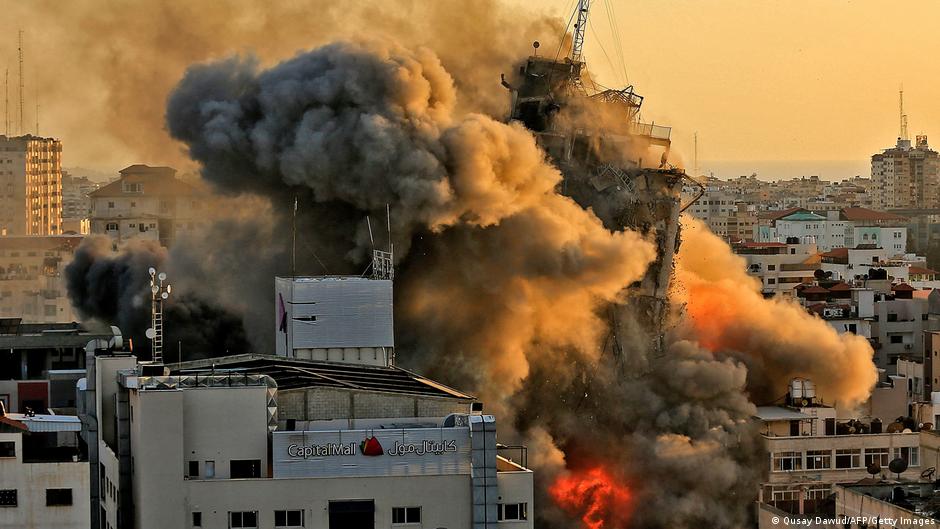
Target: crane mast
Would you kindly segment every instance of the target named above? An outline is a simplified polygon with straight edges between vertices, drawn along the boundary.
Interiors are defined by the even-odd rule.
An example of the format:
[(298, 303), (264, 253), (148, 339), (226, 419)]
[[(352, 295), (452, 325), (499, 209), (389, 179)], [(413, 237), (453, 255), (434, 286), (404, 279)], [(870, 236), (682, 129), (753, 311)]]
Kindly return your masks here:
[(583, 62), (582, 58), (583, 46), (590, 5), (590, 0), (579, 0), (577, 10), (577, 20), (574, 29), (571, 54), (571, 60), (574, 62)]

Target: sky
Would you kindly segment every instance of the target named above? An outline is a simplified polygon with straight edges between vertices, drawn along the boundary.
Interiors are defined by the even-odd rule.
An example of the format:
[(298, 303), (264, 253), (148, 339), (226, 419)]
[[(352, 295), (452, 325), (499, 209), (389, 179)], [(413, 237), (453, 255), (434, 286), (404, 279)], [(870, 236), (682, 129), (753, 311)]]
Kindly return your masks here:
[[(910, 135), (926, 134), (940, 145), (940, 71), (932, 65), (940, 55), (940, 33), (930, 21), (940, 20), (940, 2), (914, 1), (897, 4), (875, 1), (811, 0), (594, 0), (585, 48), (586, 59), (605, 85), (623, 84), (623, 75), (616, 76), (611, 33), (607, 15), (608, 3), (613, 9), (625, 55), (625, 71), (638, 92), (645, 96), (643, 119), (672, 124), (674, 146), (692, 166), (692, 136), (697, 130), (699, 166), (705, 172), (712, 166), (743, 172), (749, 167), (779, 173), (789, 165), (836, 176), (841, 165), (849, 172), (867, 171), (869, 155), (894, 144), (899, 130), (898, 91), (902, 82)], [(575, 0), (545, 0), (543, 8), (560, 16), (571, 11)]]
[[(903, 83), (910, 135), (923, 133), (940, 140), (940, 100), (933, 97), (940, 73), (931, 63), (940, 55), (940, 34), (929, 21), (940, 19), (940, 2), (913, 0), (898, 8), (883, 2), (838, 0), (594, 0), (584, 54), (599, 81), (609, 87), (631, 82), (645, 98), (643, 119), (673, 126), (673, 152), (689, 169), (693, 164), (692, 134), (698, 133), (699, 172), (715, 171), (721, 177), (757, 172), (765, 178), (818, 174), (836, 179), (866, 172), (870, 155), (893, 144), (898, 133), (898, 87)], [(222, 56), (229, 52), (257, 50), (264, 58), (286, 57), (306, 44), (319, 45), (317, 17), (328, 15), (335, 3), (304, 0), (297, 12), (245, 0), (225, 0), (243, 7), (206, 12), (203, 4), (171, 1), (138, 3), (127, 0), (77, 0), (73, 2), (0, 0), (0, 12), (12, 14), (0, 20), (0, 77), (9, 66), (13, 106), (17, 98), (16, 31), (22, 27), (26, 33), (26, 124), (34, 132), (36, 101), (39, 105), (40, 133), (64, 139), (66, 165), (113, 171), (128, 163), (177, 163), (181, 153), (134, 147), (134, 130), (142, 134), (139, 146), (150, 144), (143, 129), (163, 127), (159, 119), (167, 91), (190, 62)], [(577, 0), (502, 0), (507, 11), (538, 12), (568, 21)], [(124, 86), (111, 81), (120, 74), (136, 78), (137, 86), (154, 86), (155, 90), (116, 94)], [(310, 37), (278, 16), (309, 17)], [(424, 4), (418, 0), (403, 0), (411, 16), (420, 16)], [(345, 27), (346, 34), (365, 34), (371, 30), (360, 20), (361, 27)], [(152, 51), (152, 56), (134, 55), (126, 51), (138, 46)], [(135, 11), (133, 18), (121, 16), (124, 11)], [(610, 29), (616, 26), (621, 47)], [(193, 31), (196, 20), (204, 27)], [(95, 132), (105, 129), (114, 137)], [(157, 123), (138, 123), (145, 118)]]

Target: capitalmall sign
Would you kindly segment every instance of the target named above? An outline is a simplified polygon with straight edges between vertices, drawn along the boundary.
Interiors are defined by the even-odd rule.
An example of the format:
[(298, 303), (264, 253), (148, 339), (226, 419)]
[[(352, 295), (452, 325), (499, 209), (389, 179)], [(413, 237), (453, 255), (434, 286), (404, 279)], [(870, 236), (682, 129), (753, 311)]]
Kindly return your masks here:
[(421, 456), (428, 454), (439, 455), (458, 451), (456, 439), (438, 441), (426, 440), (416, 443), (406, 443), (396, 440), (390, 450), (385, 451), (377, 437), (368, 437), (357, 445), (351, 442), (346, 444), (334, 443), (302, 445), (294, 444), (288, 445), (287, 452), (290, 457), (307, 459), (313, 457), (352, 456), (358, 453), (364, 456), (402, 456), (410, 454)]
[(471, 474), (471, 453), (470, 430), (465, 427), (395, 428), (317, 431), (275, 431), (272, 435), (273, 477), (328, 477), (373, 476), (446, 475)]

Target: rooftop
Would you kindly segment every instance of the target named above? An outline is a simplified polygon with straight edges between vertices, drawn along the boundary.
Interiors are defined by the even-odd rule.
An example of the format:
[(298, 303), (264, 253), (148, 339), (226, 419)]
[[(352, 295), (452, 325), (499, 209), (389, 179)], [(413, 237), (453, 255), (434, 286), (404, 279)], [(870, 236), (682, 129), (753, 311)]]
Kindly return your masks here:
[(902, 216), (891, 213), (858, 207), (851, 207), (841, 209), (840, 216), (842, 220), (855, 221), (893, 221), (904, 222), (909, 220)]
[(0, 350), (29, 349), (42, 349), (58, 347), (71, 347), (84, 348), (89, 341), (99, 338), (109, 340), (114, 336), (113, 331), (92, 331), (75, 322), (67, 323), (21, 323), (21, 318), (0, 318)]
[(815, 418), (810, 415), (784, 407), (778, 406), (758, 406), (755, 417), (764, 421), (778, 421), (801, 420), (807, 420)]
[(81, 422), (78, 416), (45, 414), (36, 414), (6, 413), (0, 416), (0, 424), (24, 431), (35, 432), (77, 432), (81, 431)]
[(276, 381), (280, 390), (319, 387), (329, 387), (342, 389), (372, 391), (433, 397), (439, 397), (472, 401), (474, 397), (401, 368), (360, 365), (288, 358), (273, 355), (242, 354), (185, 362), (174, 368), (170, 366), (174, 374), (188, 374), (212, 372), (219, 374), (238, 372), (268, 375)]
[[(121, 175), (119, 179), (92, 192), (87, 196), (95, 198), (135, 196), (192, 196), (198, 194), (197, 188), (175, 177), (176, 170), (169, 167), (153, 167), (139, 164), (130, 166), (120, 171)], [(124, 183), (142, 184), (142, 189), (138, 191), (125, 191)]]
[(822, 221), (826, 220), (826, 217), (816, 214), (809, 212), (799, 211), (776, 220), (795, 221)]
[(782, 218), (797, 212), (807, 212), (808, 210), (801, 208), (790, 208), (785, 210), (765, 211), (758, 214), (758, 218), (761, 219), (771, 220), (774, 221)]

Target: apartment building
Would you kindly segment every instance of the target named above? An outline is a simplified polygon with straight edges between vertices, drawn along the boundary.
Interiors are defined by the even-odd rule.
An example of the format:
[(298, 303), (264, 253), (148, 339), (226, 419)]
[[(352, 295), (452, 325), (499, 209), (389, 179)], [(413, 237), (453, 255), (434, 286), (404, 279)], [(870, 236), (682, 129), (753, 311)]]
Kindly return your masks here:
[(14, 137), (0, 136), (0, 236), (11, 235), (53, 235), (62, 233), (62, 170), (61, 166), (62, 144), (60, 140), (29, 135)]
[(48, 236), (14, 236), (0, 237), (0, 317), (17, 317), (27, 322), (68, 322), (78, 320), (68, 298), (63, 271), (65, 267), (71, 260), (75, 250), (82, 241), (82, 236), (52, 235)]
[(734, 252), (746, 260), (748, 274), (755, 277), (761, 282), (763, 294), (768, 297), (779, 295), (789, 296), (794, 294), (794, 289), (798, 284), (813, 282), (816, 269), (820, 268), (815, 242), (810, 238), (803, 239), (789, 238), (784, 242), (746, 242), (732, 245)]
[(871, 159), (871, 169), (872, 185), (870, 191), (875, 209), (928, 209), (940, 207), (940, 158), (937, 151), (930, 149), (926, 135), (918, 135), (913, 146), (909, 139), (898, 138), (896, 146), (885, 150), (881, 153), (873, 155)]
[(100, 188), (99, 184), (83, 176), (73, 176), (63, 170), (62, 187), (62, 223), (63, 233), (87, 234), (89, 230), (89, 225), (87, 221), (91, 211), (91, 201), (90, 194)]
[(192, 230), (201, 224), (207, 212), (202, 193), (195, 187), (177, 178), (175, 169), (168, 167), (154, 167), (137, 164), (121, 170), (119, 179), (89, 194), (91, 201), (91, 211), (89, 219), (89, 229), (92, 234), (106, 235), (113, 240), (115, 249), (132, 240), (154, 240), (165, 246), (170, 246), (177, 236)]
[(0, 405), (0, 527), (23, 528), (87, 529), (90, 523), (89, 504), (89, 466), (86, 453), (79, 442), (78, 437), (82, 425), (77, 416), (6, 412)]

